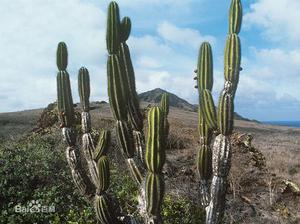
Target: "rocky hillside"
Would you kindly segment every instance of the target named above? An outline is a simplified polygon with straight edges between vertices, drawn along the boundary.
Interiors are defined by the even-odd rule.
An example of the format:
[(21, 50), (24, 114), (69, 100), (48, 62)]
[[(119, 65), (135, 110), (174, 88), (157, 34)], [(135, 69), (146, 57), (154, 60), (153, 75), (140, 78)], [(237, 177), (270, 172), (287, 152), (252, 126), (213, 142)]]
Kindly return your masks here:
[(174, 107), (191, 111), (196, 111), (197, 109), (197, 107), (196, 106), (191, 104), (185, 100), (172, 93), (171, 93), (159, 88), (157, 88), (140, 94), (139, 95), (140, 101), (144, 102), (155, 103), (159, 103), (162, 95), (164, 93), (168, 93), (169, 95), (169, 100), (170, 106)]
[[(163, 93), (167, 93), (169, 94), (170, 106), (190, 111), (196, 112), (198, 106), (196, 105), (191, 104), (187, 101), (183, 99), (172, 93), (171, 93), (159, 88), (158, 88), (139, 94), (140, 100), (143, 102), (155, 103), (159, 103), (161, 98), (161, 96)], [(235, 119), (238, 120), (249, 120), (236, 113), (235, 114)]]

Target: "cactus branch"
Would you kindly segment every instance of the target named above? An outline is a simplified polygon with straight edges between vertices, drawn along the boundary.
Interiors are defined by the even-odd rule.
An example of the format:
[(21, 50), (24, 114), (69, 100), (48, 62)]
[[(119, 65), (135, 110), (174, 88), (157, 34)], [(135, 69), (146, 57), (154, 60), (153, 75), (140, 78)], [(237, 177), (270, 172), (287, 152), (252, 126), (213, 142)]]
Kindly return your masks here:
[[(241, 70), (241, 44), (238, 35), (241, 29), (242, 13), (242, 6), (240, 0), (232, 0), (229, 12), (229, 34), (226, 43), (224, 59), (224, 73), (225, 81), (224, 88), (219, 97), (218, 112), (216, 117), (215, 115), (214, 106), (212, 102), (212, 98), (209, 90), (205, 89), (200, 92), (201, 111), (203, 112), (203, 119), (206, 124), (216, 132), (216, 129), (220, 133), (214, 140), (212, 155), (212, 173), (213, 175), (210, 192), (210, 201), (206, 208), (206, 224), (213, 224), (222, 223), (225, 209), (225, 202), (227, 186), (227, 177), (229, 173), (231, 165), (231, 147), (230, 136), (233, 130), (234, 102), (234, 98), (239, 80), (239, 74)], [(201, 160), (200, 175), (205, 176), (205, 169), (201, 168), (206, 165), (205, 160), (202, 159), (209, 156), (207, 152), (204, 156), (204, 150), (198, 157), (198, 161)], [(203, 126), (200, 133), (206, 131)], [(207, 61), (209, 61), (209, 55), (206, 55)], [(205, 51), (203, 54), (205, 59)]]

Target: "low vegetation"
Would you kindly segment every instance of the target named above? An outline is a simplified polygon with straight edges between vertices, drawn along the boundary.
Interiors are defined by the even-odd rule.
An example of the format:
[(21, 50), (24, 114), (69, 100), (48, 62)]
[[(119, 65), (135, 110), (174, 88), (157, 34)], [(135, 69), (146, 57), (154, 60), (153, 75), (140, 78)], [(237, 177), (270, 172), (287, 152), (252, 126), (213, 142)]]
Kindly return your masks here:
[[(0, 143), (0, 159), (0, 223), (10, 224), (19, 223), (68, 223), (77, 224), (96, 223), (94, 209), (77, 190), (73, 183), (65, 157), (63, 145), (55, 134), (38, 135), (34, 134), (28, 138), (15, 142), (7, 140)], [(164, 201), (162, 212), (166, 224), (172, 224), (177, 223), (188, 224), (195, 223), (203, 214), (199, 206), (182, 197), (179, 198), (171, 194), (167, 194)], [(116, 162), (112, 162), (111, 171), (112, 178), (110, 188), (112, 192), (118, 199), (125, 213), (137, 215), (137, 199), (133, 196), (138, 194), (138, 190), (136, 185), (131, 178), (124, 172), (120, 175), (122, 171), (121, 167), (116, 166)], [(44, 206), (50, 207), (55, 206), (55, 212), (16, 212), (17, 206), (28, 207), (33, 200)], [(189, 213), (193, 210), (193, 214)]]

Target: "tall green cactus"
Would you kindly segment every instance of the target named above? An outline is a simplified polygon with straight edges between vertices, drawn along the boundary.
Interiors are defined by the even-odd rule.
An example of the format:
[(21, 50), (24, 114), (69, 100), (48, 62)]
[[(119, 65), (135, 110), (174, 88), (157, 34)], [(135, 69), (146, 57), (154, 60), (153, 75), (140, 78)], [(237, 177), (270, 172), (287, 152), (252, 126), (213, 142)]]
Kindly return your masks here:
[(197, 73), (197, 77), (196, 77), (199, 96), (198, 120), (198, 130), (200, 138), (200, 146), (197, 152), (197, 156), (196, 163), (199, 176), (199, 190), (201, 197), (200, 199), (201, 203), (204, 207), (208, 205), (209, 201), (209, 188), (208, 183), (212, 175), (212, 154), (210, 146), (213, 132), (212, 131), (216, 125), (215, 119), (216, 115), (215, 109), (211, 92), (213, 85), (213, 60), (211, 47), (208, 42), (205, 42), (201, 45), (198, 57)]
[(80, 68), (78, 76), (78, 90), (80, 98), (80, 100), (82, 103), (82, 107), (83, 111), (88, 112), (89, 110), (89, 106), (90, 88), (90, 84), (89, 73), (87, 69), (83, 67), (81, 68)]
[[(224, 73), (225, 81), (224, 88), (221, 92), (219, 99), (218, 110), (216, 114), (216, 112), (211, 92), (213, 76), (212, 69), (212, 58), (210, 45), (206, 42), (201, 45), (198, 62), (197, 75), (197, 85), (199, 93), (199, 100), (200, 104), (199, 113), (199, 121), (200, 149), (198, 150), (197, 165), (200, 178), (200, 192), (202, 195), (201, 200), (204, 207), (206, 207), (206, 224), (222, 223), (225, 207), (225, 200), (227, 185), (227, 178), (231, 164), (231, 149), (230, 136), (233, 130), (234, 100), (239, 80), (241, 57), (241, 45), (238, 33), (240, 32), (242, 19), (242, 6), (240, 0), (232, 0), (229, 13), (229, 34), (227, 38), (224, 57)], [(217, 135), (213, 143), (213, 150), (211, 155), (210, 146), (213, 132)], [(208, 182), (212, 174), (213, 176), (209, 195)]]
[(203, 42), (200, 48), (198, 59), (197, 72), (197, 82), (199, 93), (200, 95), (202, 90), (207, 89), (211, 91), (213, 86), (213, 61), (212, 50), (210, 44), (207, 42)]
[(146, 154), (145, 159), (146, 165), (148, 172), (146, 179), (146, 193), (147, 211), (153, 223), (161, 223), (160, 209), (164, 192), (164, 181), (162, 177), (162, 168), (164, 164), (165, 160), (165, 155), (164, 132), (164, 114), (159, 107), (154, 107), (149, 110), (148, 121), (149, 127), (147, 141)]
[(109, 162), (106, 155), (109, 143), (109, 132), (104, 130), (100, 131), (99, 142), (96, 148), (91, 133), (91, 120), (89, 110), (90, 84), (89, 73), (87, 69), (83, 67), (79, 70), (78, 79), (78, 87), (82, 110), (81, 116), (82, 136), (82, 143), (81, 147), (85, 157), (90, 175), (87, 174), (85, 169), (82, 165), (79, 151), (76, 145), (76, 137), (77, 135), (74, 128), (74, 112), (70, 85), (69, 76), (66, 70), (67, 62), (67, 49), (66, 44), (61, 42), (58, 46), (57, 55), (57, 65), (60, 70), (57, 76), (58, 108), (62, 124), (61, 125), (63, 136), (68, 145), (66, 154), (73, 178), (74, 181), (77, 187), (89, 200), (94, 202), (97, 218), (100, 223), (107, 224), (120, 223), (117, 216), (114, 200), (110, 195), (106, 193), (110, 184), (110, 179)]
[(162, 111), (164, 119), (163, 124), (164, 122), (164, 136), (165, 136), (164, 140), (165, 148), (167, 144), (167, 140), (169, 132), (169, 124), (168, 120), (169, 108), (169, 95), (167, 93), (163, 93), (162, 96), (160, 103), (160, 107)]
[[(106, 37), (108, 54), (108, 64), (107, 68), (109, 100), (112, 112), (116, 121), (116, 133), (119, 147), (126, 160), (129, 169), (140, 190), (139, 201), (139, 210), (140, 214), (144, 219), (145, 223), (161, 223), (160, 208), (161, 202), (163, 195), (163, 180), (161, 171), (164, 163), (164, 152), (166, 133), (166, 128), (164, 128), (164, 121), (167, 121), (167, 111), (164, 115), (161, 110), (157, 107), (150, 111), (149, 116), (154, 118), (149, 120), (149, 129), (153, 130), (150, 136), (157, 140), (147, 142), (147, 147), (145, 147), (143, 129), (143, 117), (140, 110), (138, 97), (135, 84), (135, 76), (130, 54), (129, 48), (126, 42), (128, 40), (131, 30), (131, 21), (129, 17), (125, 17), (120, 21), (119, 9), (116, 2), (111, 2), (108, 8), (107, 33)], [(165, 110), (168, 110), (168, 105), (165, 105)]]
[[(113, 116), (116, 122), (116, 133), (119, 147), (126, 160), (128, 167), (140, 189), (139, 202), (139, 211), (146, 224), (162, 224), (162, 218), (160, 213), (164, 190), (164, 182), (162, 171), (165, 160), (165, 153), (166, 141), (169, 130), (169, 125), (167, 117), (169, 113), (169, 98), (165, 93), (162, 97), (160, 107), (153, 107), (148, 113), (148, 135), (146, 147), (144, 142), (143, 119), (139, 106), (139, 102), (135, 84), (135, 75), (127, 42), (131, 31), (131, 21), (129, 17), (125, 17), (120, 21), (119, 7), (116, 2), (111, 2), (108, 7), (107, 30), (106, 40), (108, 53), (107, 68), (109, 100)], [(224, 71), (225, 81), (224, 88), (220, 95), (217, 113), (215, 108), (212, 95), (213, 79), (213, 62), (211, 46), (206, 42), (201, 45), (196, 73), (196, 77), (199, 94), (199, 122), (198, 129), (200, 137), (200, 146), (197, 153), (197, 166), (200, 179), (199, 188), (202, 195), (201, 202), (206, 208), (207, 215), (206, 222), (210, 224), (222, 222), (224, 212), (227, 180), (231, 162), (231, 146), (229, 137), (233, 130), (234, 99), (239, 79), (241, 56), (241, 44), (238, 35), (241, 29), (242, 13), (242, 8), (240, 0), (232, 0), (229, 15), (229, 33), (226, 43), (224, 61)], [(62, 42), (58, 44), (57, 55), (57, 66), (59, 70), (57, 77), (58, 109), (63, 136), (68, 146), (66, 155), (74, 181), (79, 190), (90, 200), (94, 203), (97, 218), (100, 223), (109, 224), (124, 223), (114, 198), (107, 192), (110, 184), (109, 161), (107, 155), (110, 138), (110, 132), (104, 130), (100, 131), (99, 142), (95, 147), (91, 132), (91, 117), (89, 111), (90, 84), (89, 73), (86, 68), (80, 68), (78, 76), (78, 87), (82, 110), (81, 116), (82, 136), (82, 148), (88, 168), (89, 176), (81, 163), (80, 154), (76, 144), (77, 134), (75, 130), (75, 119), (69, 75), (66, 70), (68, 63), (68, 54), (66, 44)], [(217, 135), (214, 140), (212, 150), (211, 147), (213, 134)], [(211, 180), (210, 190), (208, 185)]]

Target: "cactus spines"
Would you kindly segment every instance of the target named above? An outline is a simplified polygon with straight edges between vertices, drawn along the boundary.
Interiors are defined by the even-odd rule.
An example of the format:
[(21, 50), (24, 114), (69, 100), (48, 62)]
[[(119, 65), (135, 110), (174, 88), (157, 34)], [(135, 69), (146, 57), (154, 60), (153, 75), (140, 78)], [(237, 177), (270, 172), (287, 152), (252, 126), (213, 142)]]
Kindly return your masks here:
[(89, 111), (89, 106), (90, 88), (90, 81), (88, 69), (85, 68), (85, 67), (81, 67), (83, 68), (80, 68), (78, 76), (78, 87), (80, 99), (82, 107), (85, 112)]
[(118, 142), (123, 154), (126, 158), (132, 158), (134, 155), (134, 146), (132, 133), (126, 122), (122, 121), (117, 121), (116, 128), (116, 130)]
[[(197, 78), (198, 84), (197, 84), (199, 91), (206, 89), (210, 90), (211, 92), (213, 85), (213, 65), (212, 52), (210, 44), (207, 42), (203, 42), (200, 48), (198, 60), (197, 71)], [(201, 94), (201, 92), (198, 93)]]
[(111, 211), (113, 211), (113, 207), (111, 201), (111, 200), (107, 195), (103, 194), (104, 195), (96, 195), (95, 198), (95, 203), (94, 201), (96, 214), (96, 215), (99, 221), (100, 219), (101, 224), (112, 224), (119, 223), (116, 219), (116, 218), (111, 215)]
[(204, 180), (208, 180), (211, 178), (212, 172), (212, 152), (209, 146), (207, 145), (200, 145), (200, 148), (198, 149), (197, 156), (197, 168), (201, 179)]
[(60, 42), (58, 45), (57, 50), (57, 57), (56, 55), (57, 62), (57, 66), (60, 71), (62, 71), (66, 70), (68, 62), (68, 53), (66, 44), (64, 42)]
[(139, 101), (138, 96), (136, 92), (135, 80), (135, 76), (129, 49), (126, 43), (121, 43), (120, 47), (119, 56), (120, 63), (122, 66), (122, 75), (124, 82), (124, 88), (126, 92), (129, 119), (135, 130), (142, 131), (143, 127), (143, 121), (141, 113), (139, 107)]
[(126, 96), (124, 90), (124, 85), (122, 82), (122, 76), (120, 67), (119, 58), (115, 55), (110, 55), (108, 58), (107, 66), (108, 80), (108, 90), (109, 100), (112, 112), (116, 120), (127, 120), (127, 109)]
[(212, 133), (211, 129), (208, 126), (204, 119), (203, 114), (200, 107), (198, 107), (198, 130), (200, 138), (200, 145), (209, 145), (211, 141)]
[(93, 154), (93, 159), (94, 161), (98, 161), (102, 155), (103, 156), (106, 155), (108, 150), (108, 144), (110, 141), (110, 132), (106, 130), (100, 130), (100, 133), (98, 143)]
[(154, 107), (150, 109), (148, 116), (148, 123), (149, 127), (147, 141), (145, 160), (146, 165), (148, 170), (149, 170), (154, 173), (160, 173), (164, 164), (165, 160), (165, 152), (163, 140), (163, 134), (164, 136), (163, 127), (163, 120), (164, 120), (162, 112), (160, 108), (158, 107)]
[(231, 3), (229, 15), (229, 33), (234, 33), (238, 34), (240, 32), (242, 20), (242, 13), (243, 15), (242, 9), (242, 5), (240, 0), (233, 0)]
[(74, 112), (72, 96), (70, 82), (69, 78), (69, 74), (65, 71), (59, 71), (57, 75), (57, 83), (58, 103), (58, 107), (59, 115), (62, 125), (62, 127), (69, 127), (73, 126), (74, 118), (75, 117)]
[(209, 128), (214, 129), (217, 127), (216, 116), (216, 110), (214, 105), (213, 98), (211, 93), (208, 89), (204, 89), (202, 92), (200, 99), (201, 110), (202, 110), (205, 122), (206, 122), (209, 127)]
[(164, 182), (162, 177), (158, 174), (156, 174), (149, 172), (146, 178), (146, 193), (147, 209), (148, 213), (154, 216), (155, 216), (160, 213), (160, 208), (161, 206), (164, 193)]
[(103, 192), (104, 192), (109, 188), (110, 180), (109, 162), (107, 156), (101, 156), (97, 162), (98, 170), (98, 183), (97, 190), (102, 193)]
[(107, 24), (107, 28), (106, 39), (108, 53), (111, 54), (115, 54), (118, 52), (120, 43), (120, 21), (119, 8), (117, 3), (113, 1), (109, 4), (108, 11)]
[(165, 143), (164, 122), (165, 116), (161, 108), (156, 106), (156, 107), (151, 108), (148, 114), (148, 133), (146, 150), (145, 161), (148, 172), (146, 179), (145, 185), (146, 189), (146, 208), (148, 213), (148, 217), (149, 221), (146, 223), (161, 223), (160, 210), (164, 192), (164, 181), (162, 177), (162, 170), (165, 160)]
[(66, 71), (68, 59), (68, 55), (67, 48), (66, 44), (64, 42), (60, 42), (58, 45), (57, 50), (57, 66), (59, 70), (58, 74), (57, 75), (57, 85), (58, 107), (59, 115), (61, 122), (61, 127), (71, 127), (73, 124), (75, 116), (74, 113), (73, 102), (69, 76), (68, 72)]
[(218, 113), (218, 128), (220, 133), (224, 135), (229, 135), (232, 133), (233, 127), (233, 121), (234, 109), (233, 96), (225, 91), (223, 91), (220, 96), (219, 100)]
[(160, 103), (160, 107), (165, 116), (167, 116), (169, 113), (169, 95), (167, 93), (163, 93), (162, 96)]
[(143, 177), (140, 170), (137, 165), (137, 163), (135, 162), (133, 158), (130, 158), (126, 160), (128, 166), (131, 173), (133, 177), (137, 183), (142, 184)]
[(225, 50), (224, 63), (224, 70), (225, 80), (233, 83), (237, 83), (239, 78), (240, 67), (241, 59), (241, 47), (240, 40), (237, 34), (230, 34), (227, 38)]
[(120, 26), (121, 24), (121, 38), (120, 36), (121, 40), (119, 41), (123, 42), (127, 41), (127, 40), (129, 37), (131, 30), (131, 21), (129, 17), (124, 17), (122, 20)]

